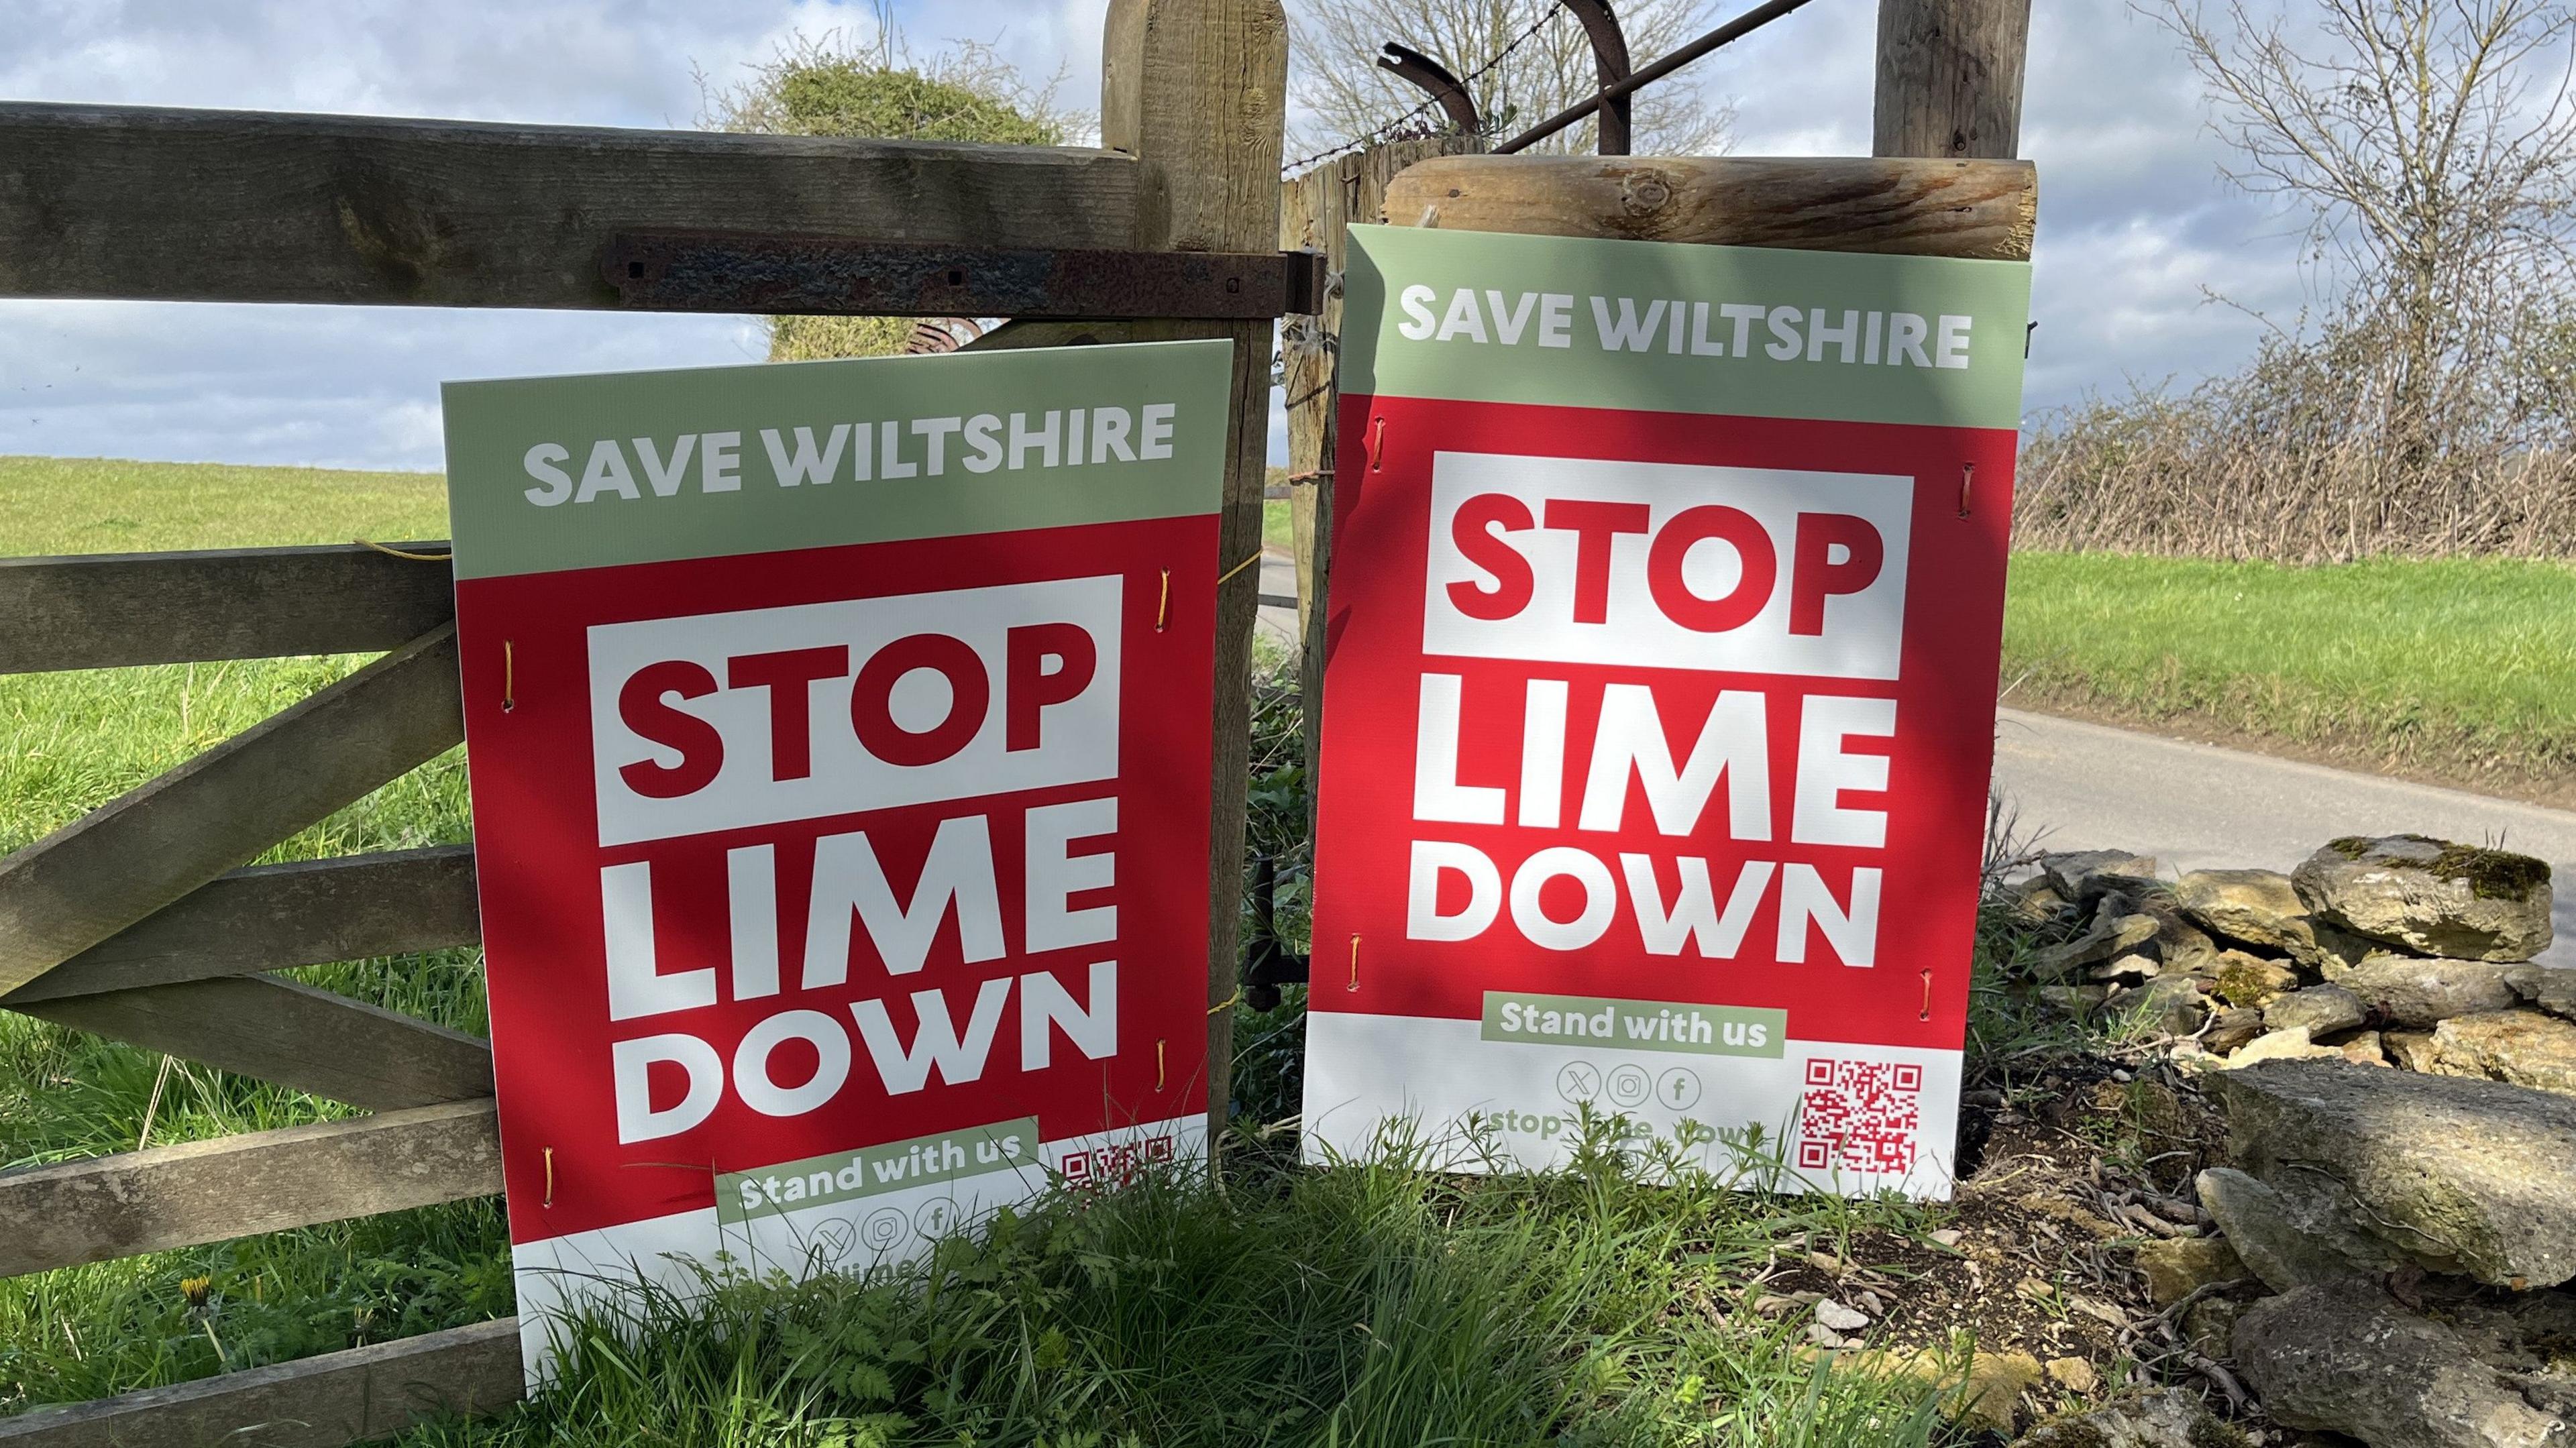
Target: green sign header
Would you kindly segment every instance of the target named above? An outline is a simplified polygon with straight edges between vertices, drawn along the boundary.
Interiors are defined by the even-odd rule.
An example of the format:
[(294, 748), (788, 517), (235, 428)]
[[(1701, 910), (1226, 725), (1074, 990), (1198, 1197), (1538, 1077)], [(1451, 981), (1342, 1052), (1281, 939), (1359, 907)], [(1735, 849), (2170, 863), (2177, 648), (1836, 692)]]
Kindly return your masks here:
[(1347, 316), (1380, 318), (1378, 329), (1342, 338), (1341, 385), (1345, 393), (1650, 411), (2008, 429), (2018, 428), (2030, 274), (2026, 263), (1364, 226), (1351, 228)]
[(719, 1223), (736, 1224), (751, 1219), (1001, 1171), (1037, 1173), (1041, 1140), (1037, 1118), (1030, 1117), (783, 1163), (756, 1171), (718, 1174), (716, 1200)]
[(457, 575), (464, 578), (1208, 513), (1220, 505), (1232, 343), (1223, 339), (455, 383), (444, 388), (449, 489)]
[(1539, 1044), (1613, 1047), (1621, 1049), (1778, 1059), (1785, 1056), (1787, 1013), (1778, 1009), (1548, 995), (1514, 992), (1488, 992), (1484, 994), (1481, 1040)]

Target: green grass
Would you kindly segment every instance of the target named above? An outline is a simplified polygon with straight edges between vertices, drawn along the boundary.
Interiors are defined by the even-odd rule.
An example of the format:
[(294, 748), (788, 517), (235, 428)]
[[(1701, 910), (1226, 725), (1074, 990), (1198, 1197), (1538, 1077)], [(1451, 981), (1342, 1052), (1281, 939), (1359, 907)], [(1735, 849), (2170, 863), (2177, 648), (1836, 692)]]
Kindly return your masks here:
[(2475, 782), (2562, 781), (2576, 772), (2576, 568), (2551, 562), (2495, 559), (2391, 560), (2307, 567), (2103, 554), (2016, 554), (2008, 594), (2004, 678), (2017, 684), (2008, 702), (2077, 707), (2142, 721), (2189, 720), (2257, 738), (2269, 737)]
[(1824, 1200), (1779, 1204), (1702, 1177), (1652, 1187), (1612, 1153), (1593, 1151), (1569, 1175), (1460, 1181), (1388, 1164), (1309, 1172), (1266, 1161), (1249, 1145), (1222, 1195), (1188, 1179), (1143, 1182), (1105, 1198), (1060, 1194), (945, 1246), (929, 1261), (867, 1279), (827, 1276), (800, 1287), (727, 1279), (694, 1304), (663, 1298), (632, 1314), (592, 1319), (569, 1334), (569, 1386), (480, 1431), (456, 1423), (414, 1434), (411, 1442), (533, 1444), (1073, 1445), (1761, 1445), (1765, 1448), (1929, 1444), (1939, 1419), (1926, 1388), (1803, 1364), (1789, 1350), (1794, 1330), (1755, 1315), (1749, 1280), (1795, 1232), (1833, 1241), (1837, 1230), (1893, 1209)]
[(147, 551), (334, 542), (444, 538), (448, 531), (443, 477), (435, 473), (382, 472), (0, 456), (0, 556)]

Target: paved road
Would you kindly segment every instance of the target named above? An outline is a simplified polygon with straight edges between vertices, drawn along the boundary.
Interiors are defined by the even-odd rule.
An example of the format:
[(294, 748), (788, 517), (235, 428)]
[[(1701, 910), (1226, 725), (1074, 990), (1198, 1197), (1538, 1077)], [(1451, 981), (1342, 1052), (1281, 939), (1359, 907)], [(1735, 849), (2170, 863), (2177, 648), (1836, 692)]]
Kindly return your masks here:
[[(2331, 838), (2409, 832), (2518, 850), (2549, 860), (2557, 877), (2556, 942), (2543, 959), (2576, 966), (2576, 813), (2005, 708), (1997, 726), (1996, 782), (2020, 809), (2020, 828), (2043, 833), (2042, 846), (2055, 849), (2120, 848), (2154, 856), (2170, 871), (2217, 867), (2290, 869)], [(1261, 565), (1263, 593), (1294, 596), (1294, 564), (1273, 553)], [(1262, 609), (1261, 629), (1282, 643), (1294, 642), (1294, 610)]]
[(2549, 860), (2557, 877), (2556, 942), (2544, 959), (2576, 966), (2576, 814), (2457, 791), (2007, 709), (1998, 722), (1996, 781), (2019, 810), (2022, 829), (2044, 831), (2043, 847), (2062, 849), (2121, 848), (2155, 856), (2168, 870), (2213, 867), (2291, 868), (2331, 837), (2408, 832), (2514, 849)]

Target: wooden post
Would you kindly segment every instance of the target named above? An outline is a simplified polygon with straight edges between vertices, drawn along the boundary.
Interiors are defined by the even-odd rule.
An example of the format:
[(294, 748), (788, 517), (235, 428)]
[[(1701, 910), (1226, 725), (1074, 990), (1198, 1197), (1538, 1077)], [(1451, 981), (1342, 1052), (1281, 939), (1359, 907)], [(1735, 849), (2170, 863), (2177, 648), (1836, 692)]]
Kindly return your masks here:
[[(1324, 598), (1330, 575), (1332, 462), (1335, 452), (1335, 349), (1340, 330), (1343, 298), (1335, 285), (1316, 317), (1290, 319), (1283, 344), (1283, 385), (1286, 393), (1292, 518), (1301, 649), (1300, 690), (1309, 789), (1319, 778), (1324, 637)], [(1389, 183), (1397, 173), (1422, 160), (1483, 148), (1479, 137), (1443, 137), (1389, 142), (1335, 159), (1281, 183), (1280, 247), (1284, 250), (1314, 250), (1324, 255), (1329, 273), (1338, 279), (1345, 261), (1347, 225), (1381, 222)]]
[(2030, 0), (1879, 0), (1873, 150), (1877, 156), (2008, 159), (2017, 154)]
[[(1137, 245), (1188, 251), (1260, 251), (1272, 248), (1277, 233), (1287, 51), (1287, 24), (1278, 0), (1113, 0), (1106, 23), (1103, 56), (1102, 145), (1144, 162)], [(1259, 588), (1257, 567), (1240, 569), (1219, 591), (1217, 614), (1209, 938), (1209, 1147), (1216, 1151), (1229, 1100), (1232, 1010), (1237, 980), (1250, 719), (1248, 672)], [(1144, 336), (1229, 337), (1235, 342), (1231, 425), (1220, 539), (1220, 572), (1258, 555), (1261, 545), (1272, 325), (1263, 323), (1181, 323), (1141, 331)]]

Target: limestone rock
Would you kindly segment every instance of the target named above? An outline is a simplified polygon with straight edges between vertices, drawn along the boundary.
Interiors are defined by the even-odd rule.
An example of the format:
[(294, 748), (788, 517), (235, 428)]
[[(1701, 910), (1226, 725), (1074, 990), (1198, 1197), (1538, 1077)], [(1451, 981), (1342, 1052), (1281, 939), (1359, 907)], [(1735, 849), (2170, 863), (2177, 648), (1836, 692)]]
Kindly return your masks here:
[(2310, 927), (2315, 951), (2313, 958), (2303, 958), (2303, 963), (2309, 964), (2328, 982), (2338, 981), (2343, 974), (2374, 957), (2397, 953), (2386, 944), (2363, 937), (2329, 921), (2312, 918)]
[(2038, 862), (2044, 878), (2061, 897), (2086, 903), (2107, 889), (2143, 882), (2157, 885), (2159, 866), (2155, 858), (2114, 850), (2097, 850), (2054, 853), (2041, 856)]
[(2217, 1018), (2201, 1039), (2203, 1049), (2223, 1055), (2234, 1052), (2261, 1035), (2264, 1029), (2264, 1019), (2261, 1012), (2248, 1008), (2229, 1008), (2217, 1012)]
[(2106, 1009), (2169, 1035), (2186, 1036), (2199, 1029), (2209, 1007), (2192, 977), (2175, 975), (2158, 977), (2142, 985), (2114, 993), (2106, 1003)]
[(2107, 902), (2084, 932), (2068, 942), (2034, 949), (2029, 958), (2030, 971), (2037, 979), (2054, 981), (2078, 969), (2133, 952), (2154, 938), (2159, 925), (2153, 916), (2142, 914), (2120, 914)]
[(2232, 1335), (2235, 1325), (2247, 1304), (2226, 1296), (2213, 1296), (2196, 1303), (2184, 1313), (2183, 1327), (2185, 1339), (2206, 1358), (2223, 1359), (2232, 1356)]
[(2007, 901), (2016, 917), (2029, 924), (2044, 924), (2054, 920), (2063, 912), (2073, 909), (2073, 903), (2057, 891), (2044, 874), (2004, 888)]
[(2399, 1265), (2396, 1254), (2339, 1219), (2331, 1204), (2294, 1192), (2286, 1193), (2231, 1167), (2201, 1171), (2195, 1182), (2201, 1204), (2214, 1216), (2227, 1242), (2247, 1269), (2276, 1293), (2314, 1283), (2378, 1274)]
[(2246, 1442), (2241, 1434), (2221, 1423), (2191, 1394), (2177, 1389), (2161, 1389), (2078, 1414), (2058, 1416), (2036, 1426), (2016, 1442), (2013, 1448), (2236, 1448)]
[(2341, 1054), (2347, 1061), (2368, 1066), (2387, 1067), (2390, 1063), (2384, 1051), (2381, 1032), (2363, 1030), (2331, 1044), (2332, 1048)]
[(2036, 1358), (2028, 1352), (1979, 1352), (1971, 1359), (1965, 1380), (1956, 1390), (1948, 1408), (1952, 1420), (2009, 1435), (2015, 1427), (2018, 1401), (2022, 1393), (2043, 1381), (2044, 1370)]
[(2095, 1392), (2100, 1386), (2099, 1374), (2085, 1358), (2069, 1356), (2049, 1360), (2043, 1365), (2048, 1380), (2072, 1393), (2086, 1395)]
[(2298, 975), (2292, 967), (2279, 961), (2261, 958), (2244, 951), (2228, 950), (2219, 953), (2213, 966), (2215, 981), (2214, 993), (2234, 1006), (2260, 1008), (2299, 987)]
[(2344, 988), (2333, 985), (2322, 985), (2296, 990), (2275, 999), (2263, 1011), (2264, 1025), (2275, 1030), (2302, 1026), (2315, 1038), (2361, 1026), (2366, 1018), (2366, 1009), (2360, 999)]
[(2402, 1027), (2427, 1028), (2448, 1017), (2511, 1008), (2520, 999), (2505, 978), (2506, 966), (2473, 960), (2375, 956), (2343, 975), (2335, 984), (2349, 992), (2385, 1022)]
[(2511, 967), (2504, 974), (2505, 981), (2523, 1001), (2539, 1009), (2564, 1018), (2576, 1020), (2576, 967), (2555, 967), (2525, 964)]
[(2340, 1057), (2342, 1053), (2334, 1048), (2315, 1045), (2305, 1027), (2291, 1027), (2266, 1033), (2231, 1054), (2224, 1063), (2230, 1069), (2246, 1067), (2269, 1061)]
[[(2463, 1273), (2493, 1285), (2548, 1286), (2576, 1277), (2576, 1097), (2487, 1081), (2370, 1069), (2338, 1061), (2280, 1061), (2209, 1076), (2210, 1089), (2227, 1114), (2229, 1155), (2244, 1172), (2299, 1200), (2305, 1213), (2352, 1224), (2384, 1247), (2436, 1272)], [(2238, 1251), (2260, 1274), (2262, 1265), (2230, 1231)]]
[(2382, 1033), (2382, 1045), (2387, 1058), (2400, 1067), (2415, 1072), (2435, 1072), (2438, 1064), (2438, 1054), (2430, 1031), (2388, 1031)]
[(2297, 893), (2314, 914), (2374, 939), (2390, 942), (2418, 954), (2495, 961), (2529, 961), (2552, 940), (2550, 866), (2531, 857), (2408, 834), (2372, 839), (2355, 837), (2333, 841), (2300, 865), (2292, 876)]
[(2574, 1431), (2566, 1420), (2534, 1407), (2505, 1375), (2474, 1357), (2456, 1334), (2439, 1324), (2407, 1314), (2381, 1290), (2365, 1282), (2306, 1287), (2255, 1303), (2244, 1311), (2233, 1334), (2234, 1358), (2272, 1419), (2292, 1428), (2343, 1433), (2375, 1448), (2564, 1448)]
[(2180, 1237), (2145, 1241), (2136, 1249), (2135, 1264), (2147, 1283), (2150, 1299), (2159, 1307), (2169, 1306), (2205, 1285), (2242, 1279), (2252, 1274), (2224, 1237)]
[(2439, 1074), (2480, 1077), (2549, 1091), (2576, 1093), (2576, 1024), (2542, 1012), (2516, 1009), (2459, 1016), (2440, 1022), (2432, 1032), (2433, 1063), (2428, 1069)]
[(2173, 888), (2174, 903), (2191, 919), (2211, 931), (2234, 940), (2296, 954), (2312, 953), (2316, 948), (2309, 918), (2310, 912), (2287, 875), (2267, 870), (2197, 870), (2182, 875)]
[(2143, 954), (2129, 953), (2091, 968), (2087, 973), (2087, 979), (2099, 982), (2134, 983), (2154, 978), (2162, 973), (2160, 965), (2155, 959)]

